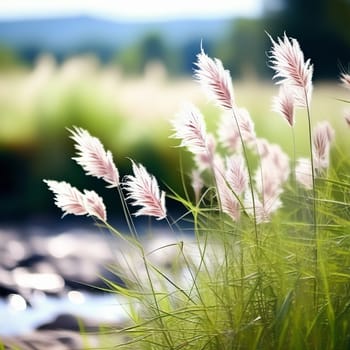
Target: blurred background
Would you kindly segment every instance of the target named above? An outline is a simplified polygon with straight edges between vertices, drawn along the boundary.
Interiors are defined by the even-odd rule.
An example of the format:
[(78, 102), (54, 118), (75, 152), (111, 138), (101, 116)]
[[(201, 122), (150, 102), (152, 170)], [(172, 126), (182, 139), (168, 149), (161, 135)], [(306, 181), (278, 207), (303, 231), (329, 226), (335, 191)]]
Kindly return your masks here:
[[(252, 0), (246, 1), (224, 0), (199, 4), (194, 1), (177, 1), (175, 5), (156, 1), (72, 1), (17, 0), (0, 2), (0, 222), (50, 218), (61, 216), (41, 179), (66, 180), (81, 189), (90, 188), (99, 191), (105, 198), (111, 216), (119, 216), (115, 194), (105, 190), (100, 181), (85, 177), (81, 169), (71, 159), (75, 152), (66, 128), (76, 125), (85, 128), (101, 139), (107, 149), (111, 150), (122, 175), (130, 173), (129, 157), (141, 162), (162, 181), (177, 190), (181, 190), (180, 176), (175, 170), (180, 163), (179, 150), (173, 147), (177, 142), (168, 139), (171, 133), (169, 121), (173, 118), (183, 102), (188, 100), (199, 105), (211, 121), (219, 112), (207, 102), (197, 84), (192, 81), (193, 65), (201, 44), (209, 55), (220, 58), (233, 77), (238, 104), (249, 109), (260, 133), (278, 142), (286, 140), (275, 128), (285, 126), (279, 117), (270, 112), (271, 98), (277, 89), (271, 81), (272, 73), (267, 64), (267, 55), (270, 45), (266, 32), (275, 37), (287, 34), (298, 39), (305, 54), (314, 63), (316, 84), (320, 84), (319, 101), (324, 102), (314, 114), (315, 118), (332, 118), (339, 122), (344, 105), (335, 98), (346, 98), (346, 93), (335, 84), (340, 72), (348, 69), (350, 42), (348, 23), (350, 16), (350, 2), (346, 0), (298, 0)], [(299, 128), (303, 133), (303, 122)]]
[[(310, 58), (314, 66), (315, 86), (311, 110), (313, 121), (328, 119), (336, 131), (335, 162), (339, 154), (346, 155), (350, 147), (347, 126), (343, 118), (347, 104), (343, 100), (349, 100), (349, 91), (341, 87), (338, 80), (340, 72), (348, 72), (350, 59), (350, 0), (225, 0), (209, 1), (179, 0), (175, 1), (107, 0), (0, 0), (0, 234), (3, 243), (0, 248), (0, 297), (7, 297), (5, 302), (0, 298), (0, 334), (13, 334), (36, 327), (64, 310), (74, 313), (88, 309), (85, 296), (75, 289), (102, 284), (99, 275), (113, 279), (104, 266), (114, 262), (115, 255), (104, 235), (104, 243), (88, 230), (92, 220), (68, 216), (61, 220), (61, 211), (54, 206), (53, 196), (42, 179), (65, 180), (80, 189), (96, 190), (105, 200), (109, 220), (118, 223), (122, 214), (116, 192), (105, 188), (103, 181), (85, 176), (81, 168), (72, 160), (74, 148), (67, 129), (78, 125), (100, 139), (107, 149), (112, 151), (122, 177), (131, 172), (129, 157), (145, 165), (157, 178), (163, 189), (169, 186), (181, 194), (183, 186), (179, 168), (184, 167), (186, 183), (191, 157), (176, 147), (179, 141), (168, 138), (172, 134), (170, 122), (186, 100), (196, 104), (206, 117), (209, 129), (215, 130), (221, 112), (209, 103), (198, 85), (192, 78), (194, 63), (202, 45), (210, 57), (218, 57), (231, 72), (237, 104), (249, 110), (256, 126), (257, 134), (281, 145), (287, 153), (293, 152), (291, 132), (284, 120), (271, 110), (271, 102), (278, 89), (271, 80), (273, 73), (267, 64), (267, 53), (271, 47), (266, 31), (275, 38), (285, 32), (299, 41), (306, 58)], [(306, 115), (302, 110), (296, 121), (296, 157), (308, 155)], [(47, 306), (38, 292), (69, 298), (68, 302)], [(25, 314), (28, 305), (34, 305), (38, 295), (41, 301), (41, 315), (35, 314), (40, 308), (35, 307)], [(91, 315), (110, 315), (99, 306), (99, 311), (93, 308)], [(169, 210), (175, 213), (178, 209), (168, 202)], [(71, 229), (77, 225), (81, 228), (78, 232)]]

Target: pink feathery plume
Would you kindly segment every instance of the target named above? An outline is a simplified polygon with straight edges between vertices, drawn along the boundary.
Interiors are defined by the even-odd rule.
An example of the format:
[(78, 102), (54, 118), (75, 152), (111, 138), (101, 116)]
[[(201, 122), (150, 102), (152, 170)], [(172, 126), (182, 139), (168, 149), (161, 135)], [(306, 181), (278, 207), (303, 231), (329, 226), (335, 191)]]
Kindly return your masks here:
[(60, 208), (64, 212), (63, 216), (68, 214), (79, 215), (89, 215), (94, 216), (102, 221), (106, 221), (106, 214), (105, 207), (101, 198), (93, 191), (86, 191), (86, 189), (84, 194), (77, 189), (66, 182), (62, 181), (60, 182), (52, 180), (43, 180), (48, 186), (50, 190), (54, 193), (55, 205)]
[(257, 138), (256, 141), (255, 146), (256, 146), (254, 151), (255, 151), (260, 158), (267, 157), (269, 153), (269, 147), (270, 143), (264, 138)]
[(258, 138), (256, 141), (256, 146), (260, 160), (260, 166), (264, 166), (266, 170), (266, 176), (274, 179), (279, 185), (287, 180), (289, 176), (290, 172), (289, 159), (288, 155), (284, 152), (280, 146), (276, 144), (272, 144), (267, 140), (263, 138)]
[(247, 193), (250, 197), (247, 197), (245, 203), (247, 210), (247, 212), (255, 216), (257, 224), (262, 224), (262, 223), (271, 221), (271, 217), (277, 210), (281, 208), (282, 204), (281, 200), (278, 193), (275, 197), (271, 197), (259, 199), (256, 195), (254, 199), (255, 211), (252, 209), (253, 203), (252, 205), (252, 200), (247, 199), (252, 197), (248, 191)]
[(245, 204), (249, 209), (247, 211), (255, 215), (258, 223), (269, 221), (272, 214), (283, 205), (282, 204), (280, 197), (283, 191), (283, 185), (288, 178), (290, 173), (289, 158), (282, 150), (279, 145), (269, 143), (266, 139), (256, 139), (256, 147), (260, 160), (260, 165), (255, 172), (254, 176), (256, 191), (254, 198), (255, 211), (252, 209), (253, 201), (250, 193), (246, 194)]
[(172, 122), (173, 128), (175, 132), (171, 137), (176, 138), (181, 140), (180, 147), (186, 147), (194, 154), (199, 154), (207, 152), (207, 140), (206, 127), (203, 116), (199, 110), (192, 104), (188, 103), (188, 104), (184, 106), (180, 113), (178, 113), (176, 117)]
[(281, 85), (279, 90), (279, 94), (273, 98), (273, 105), (272, 110), (282, 115), (287, 122), (291, 127), (293, 127), (295, 123), (295, 100), (294, 95), (290, 88), (289, 87), (285, 85)]
[(107, 187), (119, 187), (119, 172), (113, 161), (112, 155), (110, 151), (106, 151), (99, 139), (90, 135), (89, 132), (81, 128), (75, 127), (73, 130), (69, 130), (72, 134), (71, 138), (75, 141), (75, 146), (78, 156), (73, 158), (83, 168), (87, 175), (89, 175), (101, 178), (109, 184), (111, 185)]
[(224, 182), (220, 181), (217, 184), (220, 201), (222, 209), (223, 212), (227, 214), (231, 217), (233, 221), (235, 221), (239, 220), (240, 216), (240, 206), (239, 201), (235, 198), (234, 194), (230, 190)]
[(248, 180), (249, 178), (248, 173), (243, 156), (241, 155), (235, 155), (226, 159), (226, 171), (225, 173), (227, 182), (231, 188), (234, 193), (238, 196), (244, 193), (248, 186)]
[(329, 160), (330, 146), (331, 143), (334, 138), (334, 130), (327, 121), (323, 121), (325, 122), (318, 123), (315, 127), (313, 131), (313, 143), (314, 165), (315, 169), (324, 169), (328, 168), (329, 164)]
[(145, 168), (145, 167), (132, 161), (132, 165), (134, 176), (130, 175), (126, 176), (125, 188), (128, 192), (128, 196), (127, 198), (132, 200), (131, 204), (134, 206), (142, 206), (135, 214), (135, 216), (145, 215), (154, 216), (159, 220), (166, 218), (165, 195), (165, 191), (160, 192), (158, 184), (154, 176), (150, 175)]
[(269, 143), (266, 139), (257, 139), (256, 145), (257, 145), (258, 154), (260, 157), (260, 165), (256, 171), (254, 177), (257, 190), (264, 198), (275, 197), (282, 192), (282, 186), (288, 179), (290, 172), (289, 158), (287, 154), (283, 152), (283, 151), (279, 145)]
[(265, 223), (271, 221), (271, 216), (283, 205), (277, 192), (275, 196), (259, 198), (256, 192), (254, 196), (254, 201), (255, 211), (253, 208), (253, 202), (252, 197), (250, 191), (247, 191), (244, 203), (246, 210), (252, 217), (255, 213), (255, 217), (257, 224)]
[(341, 73), (340, 77), (340, 81), (341, 81), (343, 86), (346, 88), (350, 89), (350, 74), (346, 73)]
[(208, 135), (207, 133), (207, 144), (206, 151), (196, 153), (194, 158), (197, 166), (202, 171), (211, 167), (213, 162), (214, 157), (216, 148), (216, 141), (213, 135), (209, 133)]
[(220, 123), (218, 129), (218, 136), (220, 143), (232, 153), (236, 152), (240, 146), (240, 138), (238, 129), (236, 123), (232, 117), (232, 113), (225, 113), (221, 115)]
[(253, 145), (254, 145), (256, 138), (254, 123), (250, 115), (248, 110), (244, 108), (235, 108), (234, 111), (235, 111), (235, 115), (237, 119), (239, 130), (240, 130), (243, 141), (243, 142), (247, 143), (248, 146)]
[[(276, 174), (275, 171), (278, 171), (277, 167), (274, 167), (271, 162), (271, 159), (267, 158), (262, 162), (261, 166), (257, 168), (254, 178), (258, 195), (259, 195), (264, 206), (268, 203), (272, 203), (279, 198), (283, 191), (283, 186), (282, 188), (283, 183), (280, 178), (282, 174)], [(271, 164), (271, 168), (267, 167)]]
[(63, 181), (60, 182), (52, 180), (43, 180), (48, 186), (49, 188), (54, 194), (55, 205), (60, 208), (64, 212), (63, 216), (68, 214), (81, 215), (86, 215), (87, 212), (84, 199), (84, 195), (79, 190), (72, 186), (68, 183)]
[(274, 79), (279, 79), (277, 83), (289, 85), (290, 87), (294, 88), (296, 99), (303, 100), (298, 103), (305, 107), (310, 101), (312, 89), (312, 83), (313, 67), (310, 62), (310, 59), (304, 62), (304, 56), (296, 39), (288, 38), (286, 34), (284, 34), (283, 41), (279, 36), (276, 43), (271, 36), (269, 36), (273, 46), (270, 52), (270, 61), (271, 67), (275, 72)]
[(305, 158), (302, 158), (298, 159), (296, 164), (295, 171), (296, 181), (304, 187), (305, 189), (310, 190), (313, 188), (312, 174), (312, 170), (311, 163), (310, 159)]
[(218, 196), (220, 202), (220, 206), (223, 212), (227, 214), (235, 221), (239, 220), (240, 214), (240, 205), (232, 189), (228, 184), (227, 180), (225, 178), (226, 169), (222, 160), (218, 155), (214, 161), (214, 170), (217, 190)]
[(218, 59), (211, 59), (204, 51), (202, 47), (200, 52), (197, 56), (197, 61), (195, 64), (197, 68), (195, 71), (194, 76), (199, 82), (209, 97), (214, 100), (217, 104), (225, 109), (231, 109), (233, 106), (233, 101), (234, 97), (231, 77), (229, 71), (224, 69), (222, 62)]
[(93, 191), (84, 190), (84, 193), (85, 205), (87, 209), (88, 215), (97, 217), (99, 219), (103, 221), (107, 220), (106, 210), (105, 206), (101, 197), (97, 195), (97, 193)]

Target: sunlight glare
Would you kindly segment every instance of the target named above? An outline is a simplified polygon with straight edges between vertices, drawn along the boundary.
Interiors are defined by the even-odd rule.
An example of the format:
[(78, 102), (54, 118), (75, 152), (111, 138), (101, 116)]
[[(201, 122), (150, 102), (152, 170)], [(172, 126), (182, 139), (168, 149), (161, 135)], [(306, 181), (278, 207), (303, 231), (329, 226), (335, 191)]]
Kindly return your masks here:
[(8, 303), (11, 309), (12, 309), (15, 311), (23, 311), (27, 308), (27, 304), (24, 298), (21, 296), (17, 294), (10, 294), (8, 297)]

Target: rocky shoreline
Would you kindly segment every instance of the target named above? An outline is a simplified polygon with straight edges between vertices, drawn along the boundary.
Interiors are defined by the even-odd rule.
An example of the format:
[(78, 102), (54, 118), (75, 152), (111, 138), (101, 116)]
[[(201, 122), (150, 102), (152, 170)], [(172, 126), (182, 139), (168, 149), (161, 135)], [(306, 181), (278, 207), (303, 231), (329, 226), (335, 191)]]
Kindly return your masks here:
[[(101, 324), (110, 329), (120, 329), (125, 323), (126, 317), (117, 295), (103, 293), (102, 290), (106, 290), (106, 285), (101, 277), (120, 284), (120, 279), (107, 268), (118, 262), (118, 252), (127, 250), (126, 244), (107, 232), (78, 228), (71, 228), (48, 233), (48, 228), (33, 227), (25, 232), (11, 228), (0, 228), (0, 235), (3, 243), (0, 247), (0, 342), (4, 349), (51, 349), (55, 350), (97, 348), (100, 341)], [(153, 248), (163, 246), (175, 240), (164, 232), (156, 235), (147, 241), (148, 246)], [(172, 254), (154, 255), (157, 265), (171, 265)], [(26, 318), (30, 323), (24, 325)], [(128, 254), (132, 254), (129, 247)], [(136, 260), (130, 255), (132, 261)]]
[[(0, 298), (1, 302), (0, 313), (0, 343), (4, 349), (60, 349), (81, 349), (86, 348), (87, 344), (92, 347), (98, 346), (98, 332), (105, 315), (92, 318), (86, 317), (82, 311), (87, 305), (95, 302), (94, 295), (103, 298), (100, 288), (106, 288), (103, 277), (118, 283), (120, 280), (107, 269), (107, 265), (115, 263), (114, 249), (116, 245), (122, 244), (106, 233), (77, 228), (60, 231), (49, 235), (46, 228), (33, 227), (24, 232), (18, 229), (10, 228), (0, 229), (0, 236), (3, 242), (0, 247)], [(107, 326), (120, 328), (121, 324), (117, 317), (111, 319)], [(26, 318), (30, 321), (28, 325), (23, 325)], [(111, 299), (106, 299), (106, 303), (112, 303)], [(51, 307), (54, 303), (58, 304), (55, 308)], [(67, 307), (67, 312), (60, 304)], [(87, 300), (91, 295), (91, 301)], [(40, 317), (34, 315), (40, 313)]]

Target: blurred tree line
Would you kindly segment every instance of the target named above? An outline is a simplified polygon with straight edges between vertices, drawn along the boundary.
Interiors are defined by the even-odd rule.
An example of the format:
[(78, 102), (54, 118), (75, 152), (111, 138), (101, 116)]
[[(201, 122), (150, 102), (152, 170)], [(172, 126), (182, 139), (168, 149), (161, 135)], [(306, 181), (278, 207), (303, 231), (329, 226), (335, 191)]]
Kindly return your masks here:
[(315, 79), (337, 79), (340, 70), (349, 70), (350, 54), (350, 32), (348, 28), (350, 19), (350, 0), (265, 0), (265, 9), (263, 18), (253, 19), (239, 19), (233, 22), (227, 37), (217, 46), (217, 55), (223, 60), (225, 65), (231, 72), (233, 76), (246, 76), (250, 74), (255, 74), (260, 77), (271, 77), (271, 72), (268, 68), (267, 57), (271, 44), (266, 32), (270, 34), (274, 39), (278, 36), (282, 37), (284, 32), (289, 36), (298, 40), (306, 58), (310, 58), (315, 67)]
[[(259, 18), (244, 18), (234, 19), (224, 36), (214, 41), (204, 38), (190, 39), (179, 47), (175, 46), (158, 32), (146, 33), (142, 38), (117, 52), (114, 48), (108, 47), (101, 42), (83, 43), (72, 51), (71, 55), (90, 53), (96, 53), (102, 63), (116, 63), (120, 65), (126, 74), (142, 74), (149, 62), (158, 61), (163, 63), (170, 75), (178, 75), (191, 74), (195, 57), (200, 49), (200, 41), (203, 39), (203, 46), (208, 54), (220, 58), (235, 78), (254, 76), (263, 77), (272, 76), (267, 64), (267, 53), (271, 45), (267, 36), (266, 31), (275, 38), (285, 32), (290, 36), (298, 39), (306, 57), (311, 59), (315, 66), (315, 78), (336, 78), (340, 68), (346, 69), (349, 60), (350, 44), (350, 32), (348, 28), (350, 17), (350, 0), (344, 0), (270, 0), (264, 0), (264, 15)], [(40, 48), (29, 47), (16, 54), (5, 48), (0, 49), (0, 68), (6, 69), (20, 62), (33, 63), (40, 53)], [(65, 57), (57, 54), (56, 60), (60, 63)]]
[[(336, 79), (340, 69), (347, 69), (350, 51), (350, 32), (347, 27), (350, 20), (350, 0), (344, 0), (273, 0), (264, 0), (264, 15), (260, 18), (242, 18), (233, 20), (231, 25), (225, 36), (214, 42), (203, 42), (205, 49), (209, 54), (220, 58), (231, 72), (232, 76), (237, 78), (251, 76), (270, 77), (271, 73), (266, 62), (268, 51), (271, 45), (266, 32), (275, 38), (286, 32), (288, 36), (296, 38), (299, 42), (306, 57), (311, 59), (315, 66), (315, 78)], [(119, 55), (117, 61), (130, 73), (141, 73), (149, 61), (156, 60), (164, 62), (169, 72), (173, 74), (187, 74), (192, 72), (195, 56), (199, 51), (199, 42), (194, 39), (179, 49), (172, 48), (158, 33), (150, 33), (134, 45)]]
[(316, 77), (323, 78), (336, 78), (339, 74), (339, 69), (348, 69), (348, 64), (350, 61), (350, 33), (349, 29), (350, 13), (350, 0), (279, 0), (281, 8), (279, 11), (275, 11), (267, 12), (264, 19), (266, 30), (273, 35), (282, 35), (284, 30), (290, 36), (297, 38), (306, 57), (311, 59), (314, 64)]

